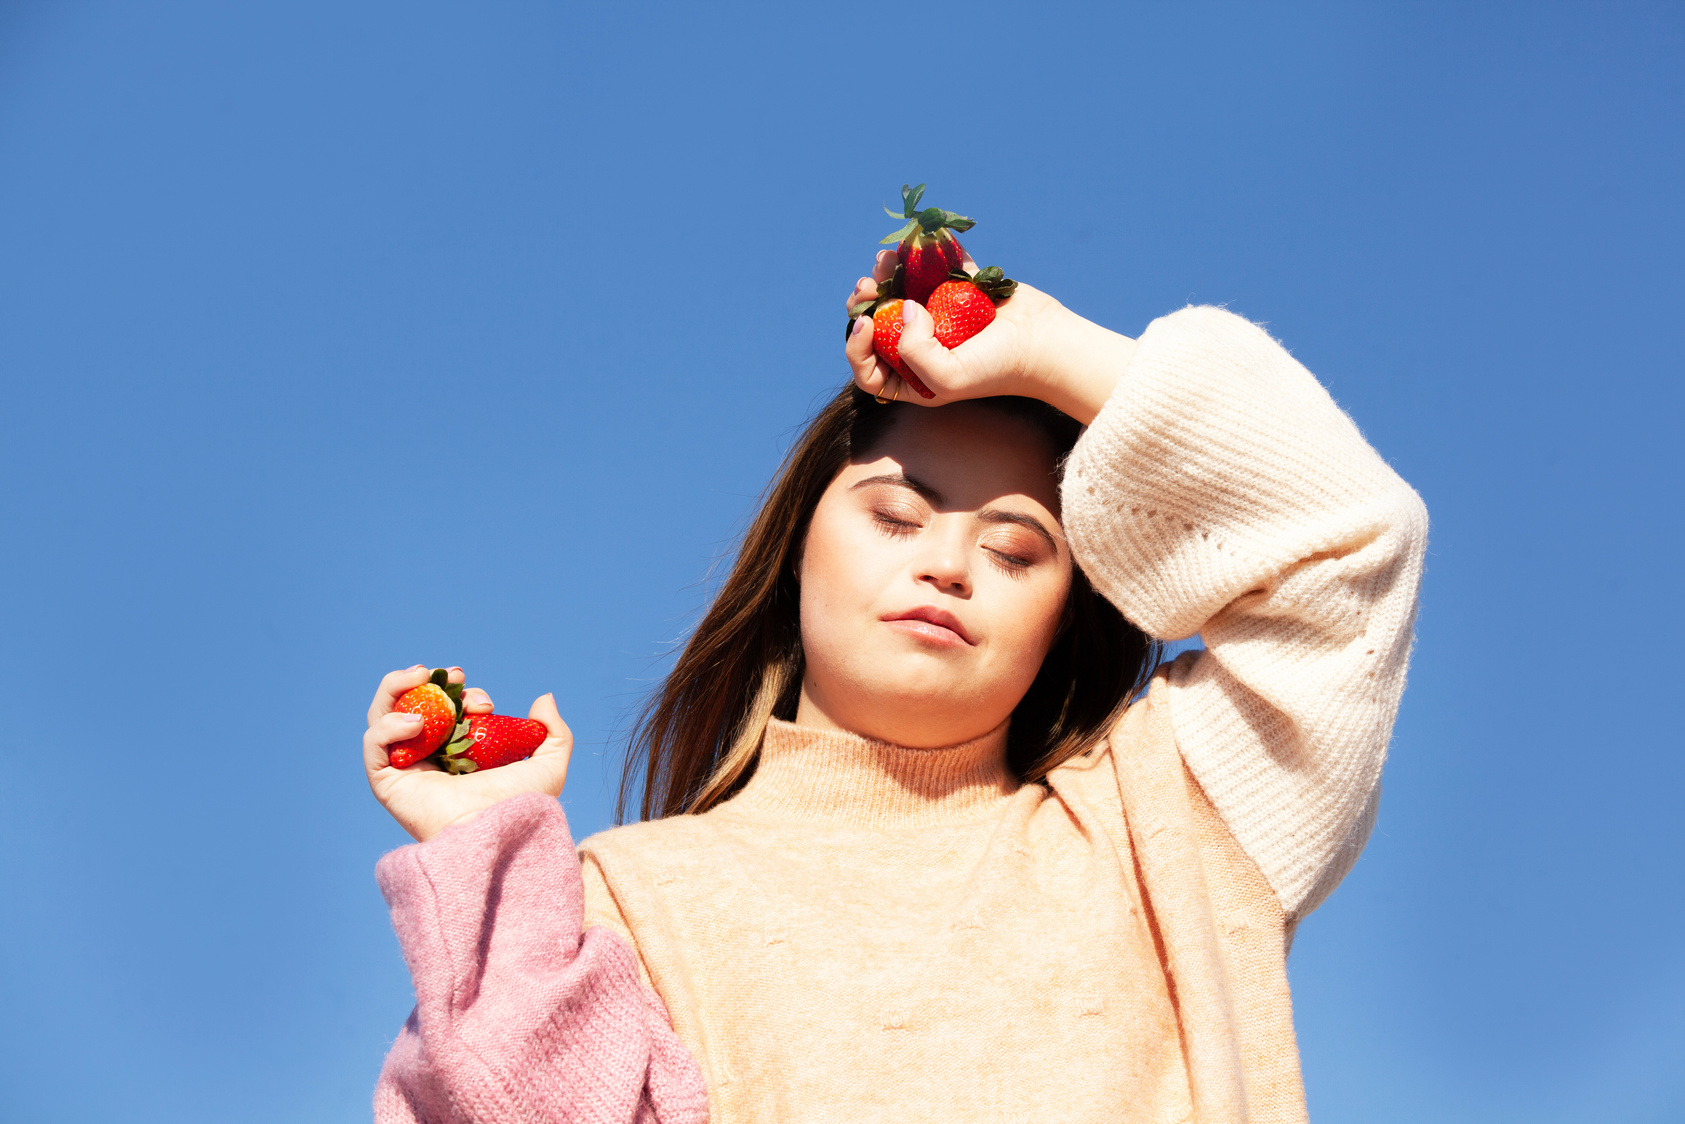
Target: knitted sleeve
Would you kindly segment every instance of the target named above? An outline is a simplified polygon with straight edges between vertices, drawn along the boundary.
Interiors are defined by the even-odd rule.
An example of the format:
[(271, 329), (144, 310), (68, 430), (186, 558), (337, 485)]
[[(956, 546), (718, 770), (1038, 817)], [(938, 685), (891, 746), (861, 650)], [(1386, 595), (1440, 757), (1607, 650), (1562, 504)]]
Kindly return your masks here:
[(1220, 308), (1190, 307), (1151, 323), (1110, 400), (1071, 453), (1063, 487), (1064, 519), (1075, 557), (1096, 587), (1133, 622), (1160, 639), (1202, 635), (1206, 651), (1179, 659), (1169, 678), (1172, 725), (1180, 753), (1235, 838), (1267, 878), (1286, 912), (1296, 919), (1320, 903), (1356, 861), (1374, 821), (1381, 769), (1405, 679), (1427, 531), (1426, 509), (1414, 491), (1389, 468), (1311, 374), (1260, 328)]
[(382, 857), (376, 872), (415, 985), (417, 1004), (387, 1059), (376, 1091), (374, 1116), (378, 1124), (509, 1124), (550, 1120), (598, 1124), (706, 1124), (706, 1094), (698, 1067), (674, 1035), (659, 1000), (639, 980), (636, 955), (623, 938), (602, 928), (582, 932), (583, 893), (578, 862), (563, 812), (555, 800), (533, 793), (503, 801), (466, 824)]

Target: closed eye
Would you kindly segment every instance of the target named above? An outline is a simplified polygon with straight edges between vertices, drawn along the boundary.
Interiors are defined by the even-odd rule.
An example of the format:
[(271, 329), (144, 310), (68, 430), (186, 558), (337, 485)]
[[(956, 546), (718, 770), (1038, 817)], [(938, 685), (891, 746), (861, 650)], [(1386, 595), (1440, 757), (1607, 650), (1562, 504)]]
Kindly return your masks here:
[(987, 552), (1000, 568), (1010, 576), (1019, 576), (1030, 567), (1033, 561), (1029, 558), (1009, 554), (996, 550), (985, 548)]
[(897, 537), (914, 533), (920, 529), (920, 525), (915, 522), (897, 517), (887, 512), (877, 511), (873, 513), (874, 523), (887, 534)]

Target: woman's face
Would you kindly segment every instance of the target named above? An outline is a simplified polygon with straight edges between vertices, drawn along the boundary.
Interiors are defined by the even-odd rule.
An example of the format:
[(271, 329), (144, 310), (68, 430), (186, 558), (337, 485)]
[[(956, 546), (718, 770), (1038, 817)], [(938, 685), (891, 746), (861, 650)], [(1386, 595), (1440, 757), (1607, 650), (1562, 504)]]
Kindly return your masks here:
[(1060, 527), (1054, 451), (1032, 425), (973, 404), (960, 403), (936, 409), (896, 406), (898, 418), (878, 446), (834, 479), (817, 504), (799, 563), (801, 633), (806, 665), (797, 722), (835, 728), (914, 747), (944, 746), (983, 735), (1003, 723), (1031, 685), (1058, 631), (1071, 579), (1071, 558)]

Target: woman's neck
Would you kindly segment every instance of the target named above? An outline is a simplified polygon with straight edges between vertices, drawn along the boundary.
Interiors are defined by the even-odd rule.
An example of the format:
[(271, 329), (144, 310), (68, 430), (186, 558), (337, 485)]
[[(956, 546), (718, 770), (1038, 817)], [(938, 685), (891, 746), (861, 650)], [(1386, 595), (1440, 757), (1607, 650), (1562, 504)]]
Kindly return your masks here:
[(870, 827), (923, 825), (971, 818), (996, 805), (1020, 787), (1005, 761), (1007, 725), (1003, 724), (979, 738), (944, 747), (910, 748), (836, 729), (805, 726), (774, 719), (768, 725), (751, 779), (722, 809), (783, 821)]
[(923, 700), (857, 699), (835, 700), (808, 676), (803, 677), (793, 725), (811, 730), (841, 733), (912, 749), (939, 749), (976, 741), (999, 729), (1003, 748), (1006, 724), (982, 725), (971, 715), (949, 717)]

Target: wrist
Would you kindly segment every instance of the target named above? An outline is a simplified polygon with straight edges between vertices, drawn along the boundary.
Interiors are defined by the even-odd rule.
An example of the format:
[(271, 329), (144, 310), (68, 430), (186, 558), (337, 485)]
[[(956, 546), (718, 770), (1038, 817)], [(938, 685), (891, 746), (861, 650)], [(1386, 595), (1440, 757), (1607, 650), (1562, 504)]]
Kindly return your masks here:
[(1085, 319), (1060, 305), (1046, 327), (1046, 337), (1036, 349), (1041, 360), (1029, 377), (1034, 387), (1034, 395), (1087, 426), (1110, 397), (1135, 353), (1136, 341)]

